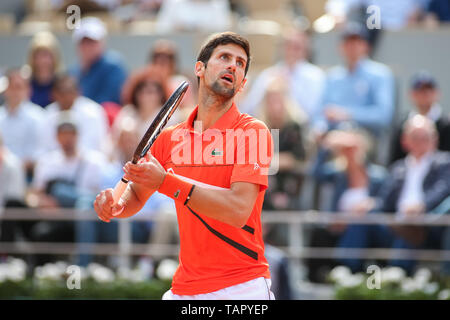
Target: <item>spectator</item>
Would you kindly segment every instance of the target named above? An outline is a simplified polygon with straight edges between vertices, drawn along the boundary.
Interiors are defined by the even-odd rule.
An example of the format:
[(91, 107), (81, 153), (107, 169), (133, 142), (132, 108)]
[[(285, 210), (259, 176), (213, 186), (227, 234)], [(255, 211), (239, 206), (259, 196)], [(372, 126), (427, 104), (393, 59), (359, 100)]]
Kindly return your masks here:
[(431, 23), (434, 25), (439, 25), (439, 23), (449, 23), (450, 21), (450, 1), (448, 0), (431, 0), (428, 5), (426, 12), (425, 20), (429, 23)]
[[(123, 121), (127, 121), (128, 118), (132, 118), (136, 124), (138, 134), (141, 138), (145, 133), (149, 126), (156, 116), (167, 99), (168, 97), (166, 94), (165, 83), (160, 81), (159, 80), (156, 73), (144, 73), (133, 79), (133, 83), (130, 83), (130, 88), (131, 92), (130, 103), (123, 107), (116, 119), (113, 128), (123, 128)], [(169, 121), (172, 123), (176, 120), (173, 116)]]
[(358, 24), (350, 24), (343, 34), (340, 46), (340, 51), (345, 61), (345, 66), (338, 66), (330, 70), (327, 77), (326, 86), (322, 102), (322, 111), (320, 115), (321, 120), (316, 122), (316, 129), (325, 131), (332, 128), (342, 121), (353, 121), (362, 127), (379, 136), (383, 130), (389, 127), (394, 111), (394, 81), (392, 73), (388, 67), (380, 63), (375, 62), (368, 58), (367, 28)]
[[(67, 118), (61, 120), (57, 127), (57, 138), (59, 145), (59, 149), (43, 154), (38, 160), (32, 185), (32, 189), (28, 198), (29, 204), (34, 207), (45, 208), (74, 208), (81, 197), (91, 195), (91, 199), (101, 188), (101, 175), (103, 156), (99, 152), (82, 150), (78, 145), (78, 130), (75, 123), (71, 119)], [(74, 221), (61, 221), (55, 222), (41, 221), (32, 227), (32, 239), (36, 241), (74, 242)], [(37, 264), (45, 263), (50, 257), (42, 257)]]
[[(0, 183), (0, 216), (3, 208), (14, 207), (25, 207), (25, 202), (26, 182), (24, 169), (20, 159), (8, 150), (5, 146), (4, 146), (0, 135), (0, 181), (4, 183)], [(8, 220), (0, 221), (0, 242), (12, 242), (16, 240), (19, 231), (22, 231), (26, 235), (31, 222), (23, 221), (20, 222)]]
[(72, 72), (74, 76), (78, 79), (82, 95), (87, 97), (100, 104), (107, 102), (113, 102), (120, 105), (120, 93), (124, 82), (126, 78), (126, 72), (120, 57), (117, 53), (105, 50), (107, 31), (103, 23), (98, 18), (92, 17), (87, 17), (80, 20), (80, 27), (73, 32), (73, 39), (77, 46), (77, 50), (79, 58), (79, 64), (73, 67)]
[(53, 34), (44, 31), (36, 34), (31, 41), (28, 56), (28, 64), (31, 69), (31, 101), (36, 104), (44, 108), (52, 102), (53, 100), (51, 93), (56, 73), (61, 71), (62, 67), (59, 45), (57, 40)]
[[(371, 151), (371, 142), (368, 134), (362, 130), (351, 127), (347, 129), (342, 123), (340, 129), (329, 132), (325, 138), (318, 152), (317, 158), (313, 167), (313, 175), (319, 183), (332, 183), (334, 192), (332, 197), (331, 206), (326, 210), (333, 212), (359, 212), (361, 205), (367, 201), (369, 197), (374, 197), (378, 191), (387, 174), (385, 169), (381, 166), (374, 164), (369, 161), (369, 155)], [(328, 161), (330, 156), (334, 156), (334, 160)]]
[[(371, 141), (367, 132), (347, 124), (341, 124), (339, 128), (327, 134), (320, 147), (312, 169), (312, 175), (321, 187), (319, 190), (323, 191), (326, 184), (330, 185), (332, 192), (329, 199), (325, 200), (325, 205), (320, 209), (330, 212), (342, 212), (356, 214), (364, 211), (366, 207), (372, 203), (372, 199), (378, 192), (387, 174), (384, 167), (371, 163), (369, 154), (372, 150)], [(324, 227), (318, 226), (311, 230), (310, 246), (315, 247), (334, 247), (338, 242), (346, 226), (337, 224)], [(325, 276), (335, 263), (332, 259), (308, 259), (307, 262), (309, 279), (314, 282), (325, 282)]]
[(189, 31), (216, 32), (230, 29), (231, 25), (231, 12), (228, 0), (165, 0), (162, 4), (157, 17), (157, 32), (162, 33), (172, 33), (178, 31)]
[(260, 75), (256, 78), (243, 102), (242, 110), (250, 114), (255, 115), (259, 112), (257, 109), (261, 103), (272, 79), (276, 77), (280, 78), (289, 85), (289, 93), (298, 106), (307, 114), (309, 120), (313, 121), (317, 114), (320, 106), (320, 100), (323, 93), (323, 89), (325, 80), (325, 74), (320, 68), (308, 62), (309, 48), (310, 46), (308, 34), (297, 30), (291, 30), (284, 35), (283, 42), (283, 59), (276, 64), (262, 71)]
[[(152, 48), (147, 66), (146, 66), (129, 77), (124, 86), (122, 93), (122, 101), (125, 105), (131, 103), (132, 89), (135, 88), (136, 82), (140, 81), (144, 76), (152, 79), (158, 78), (158, 81), (164, 84), (165, 94), (168, 98), (184, 80), (190, 83), (189, 79), (185, 76), (179, 73), (177, 69), (177, 49), (174, 42), (163, 39), (156, 41)], [(193, 90), (190, 86), (178, 110), (182, 110), (180, 118), (183, 118), (183, 115), (191, 111), (194, 104)]]
[[(421, 115), (417, 115), (406, 121), (403, 131), (402, 141), (408, 153), (407, 157), (394, 163), (390, 169), (389, 175), (383, 184), (377, 196), (378, 200), (370, 212), (380, 212), (395, 213), (398, 219), (408, 219), (414, 217), (422, 217), (426, 214), (435, 213), (438, 206), (450, 196), (450, 153), (437, 151), (437, 131), (433, 121)], [(390, 247), (405, 249), (440, 248), (443, 229), (439, 227), (422, 227), (414, 226), (390, 227), (383, 225), (353, 225), (348, 227), (340, 241), (339, 246), (345, 248), (366, 248), (373, 246), (386, 248)], [(390, 264), (404, 268), (410, 275), (413, 271), (415, 261), (409, 260), (390, 260)], [(348, 259), (342, 261), (354, 271), (362, 270), (362, 260)]]
[[(120, 180), (123, 175), (123, 165), (132, 158), (135, 148), (139, 142), (141, 136), (138, 136), (136, 123), (134, 118), (128, 117), (127, 119), (116, 123), (117, 127), (115, 132), (118, 134), (114, 140), (116, 143), (110, 158), (110, 162), (102, 168), (101, 175), (101, 182), (102, 188), (112, 188)], [(118, 240), (118, 226), (117, 221), (112, 221), (107, 224), (100, 221), (78, 221), (76, 228), (76, 237), (78, 243), (93, 243), (97, 242), (116, 243)], [(153, 197), (146, 203), (140, 213), (142, 215), (150, 216), (168, 207), (175, 209), (173, 204), (170, 199), (163, 195), (155, 193)], [(148, 243), (153, 227), (153, 222), (141, 221), (136, 221), (131, 223), (132, 241), (136, 243)], [(94, 198), (89, 196), (84, 198), (78, 204), (78, 209), (91, 210)], [(91, 262), (93, 257), (89, 255), (79, 255), (77, 264), (85, 266)], [(139, 262), (144, 263), (149, 259), (145, 257), (140, 257)]]
[(420, 114), (430, 119), (435, 123), (438, 133), (439, 142), (438, 149), (444, 151), (450, 151), (450, 114), (444, 112), (439, 102), (440, 95), (440, 91), (437, 83), (433, 76), (425, 71), (422, 71), (415, 74), (411, 82), (410, 99), (412, 100), (414, 109), (410, 111), (408, 115), (402, 120), (400, 125), (395, 130), (391, 146), (391, 153), (390, 162), (392, 163), (406, 156), (405, 152), (401, 143), (402, 127), (406, 120), (411, 118), (417, 114)]
[(422, 16), (428, 2), (428, 0), (398, 0), (394, 1), (388, 0), (328, 0), (325, 6), (326, 12), (335, 17), (336, 21), (342, 23), (349, 20), (352, 15), (359, 11), (365, 14), (368, 7), (374, 5), (379, 9), (382, 29), (391, 30), (398, 30), (418, 23)]
[(0, 108), (0, 133), (3, 137), (4, 145), (22, 161), (27, 172), (31, 174), (36, 159), (40, 151), (41, 127), (46, 114), (42, 108), (30, 102), (30, 87), (28, 79), (19, 69), (12, 69), (6, 72), (6, 76), (8, 83), (6, 90), (4, 91), (5, 105)]
[(25, 198), (26, 185), (24, 168), (19, 158), (9, 151), (3, 144), (2, 139), (0, 135), (0, 181), (6, 182), (7, 180), (8, 184), (2, 183), (0, 185), (0, 210), (9, 202), (24, 202)]
[(57, 149), (59, 145), (57, 139), (57, 127), (62, 118), (69, 117), (76, 123), (78, 134), (78, 141), (82, 149), (104, 152), (109, 146), (108, 140), (109, 138), (107, 130), (107, 121), (105, 112), (101, 106), (88, 98), (81, 96), (75, 79), (66, 74), (61, 74), (55, 80), (54, 87), (52, 91), (55, 102), (51, 104), (47, 107), (47, 118), (45, 128), (43, 128), (42, 140), (42, 146), (44, 151), (51, 151)]
[(265, 194), (264, 208), (270, 210), (290, 210), (299, 209), (298, 204), (303, 178), (303, 168), (307, 159), (307, 151), (309, 151), (308, 140), (306, 132), (307, 117), (295, 103), (289, 99), (287, 89), (283, 88), (283, 82), (276, 78), (268, 87), (260, 110), (261, 114), (259, 118), (264, 121), (269, 129), (279, 129), (279, 138), (278, 145), (274, 148), (279, 151), (279, 169), (276, 175), (269, 176), (269, 187)]

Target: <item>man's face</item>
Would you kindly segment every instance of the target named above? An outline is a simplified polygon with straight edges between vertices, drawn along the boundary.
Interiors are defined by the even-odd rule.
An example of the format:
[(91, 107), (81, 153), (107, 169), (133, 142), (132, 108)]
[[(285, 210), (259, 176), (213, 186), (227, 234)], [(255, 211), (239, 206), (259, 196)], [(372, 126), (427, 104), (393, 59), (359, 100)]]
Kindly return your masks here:
[(197, 62), (196, 67), (196, 75), (200, 77), (203, 84), (217, 95), (230, 99), (242, 88), (245, 83), (245, 70), (248, 59), (245, 50), (237, 44), (227, 44), (225, 45), (221, 45), (215, 48), (206, 66), (201, 62)]
[(21, 77), (19, 73), (12, 73), (8, 80), (8, 86), (5, 91), (4, 94), (7, 103), (11, 105), (16, 105), (25, 100), (29, 98), (30, 90), (29, 86), (26, 80)]
[(368, 46), (367, 42), (358, 36), (351, 36), (344, 39), (341, 43), (340, 50), (341, 54), (345, 60), (349, 63), (355, 63), (368, 54)]
[(53, 55), (49, 50), (45, 49), (37, 49), (33, 56), (33, 63), (34, 67), (38, 72), (40, 71), (44, 71), (48, 70), (53, 71), (55, 68), (55, 60)]
[(438, 90), (432, 87), (428, 86), (422, 86), (418, 88), (411, 91), (411, 98), (414, 104), (420, 113), (425, 114), (429, 111), (433, 104), (438, 101), (439, 94)]
[(79, 55), (82, 65), (86, 65), (88, 66), (95, 62), (102, 54), (104, 49), (104, 45), (103, 41), (99, 40), (94, 40), (86, 37), (79, 41), (78, 46), (78, 51)]
[(77, 143), (77, 132), (72, 130), (66, 129), (62, 130), (60, 130), (57, 134), (57, 139), (59, 144), (61, 148), (64, 152), (66, 154), (73, 154), (74, 150), (76, 149)]
[(71, 81), (65, 81), (58, 86), (58, 88), (54, 88), (53, 93), (53, 97), (54, 99), (59, 105), (62, 110), (67, 110), (71, 108), (78, 96), (78, 91), (74, 85)]
[(307, 53), (306, 42), (307, 40), (305, 35), (300, 34), (292, 35), (285, 39), (284, 44), (284, 58), (287, 64), (294, 64), (298, 61), (306, 58)]
[(405, 150), (409, 153), (416, 157), (420, 157), (436, 148), (436, 137), (431, 133), (429, 129), (424, 126), (418, 126), (408, 129), (404, 134), (402, 139), (402, 143)]

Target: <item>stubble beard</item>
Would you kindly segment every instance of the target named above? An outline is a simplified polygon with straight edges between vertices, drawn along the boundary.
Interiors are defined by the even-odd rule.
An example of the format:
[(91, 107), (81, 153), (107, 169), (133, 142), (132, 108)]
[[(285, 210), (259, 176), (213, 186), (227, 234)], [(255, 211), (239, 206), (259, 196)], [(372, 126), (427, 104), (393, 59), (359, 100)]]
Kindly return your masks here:
[(220, 84), (219, 80), (215, 80), (211, 86), (211, 90), (216, 94), (221, 97), (225, 100), (228, 100), (234, 97), (235, 93), (236, 92), (235, 87), (227, 88)]

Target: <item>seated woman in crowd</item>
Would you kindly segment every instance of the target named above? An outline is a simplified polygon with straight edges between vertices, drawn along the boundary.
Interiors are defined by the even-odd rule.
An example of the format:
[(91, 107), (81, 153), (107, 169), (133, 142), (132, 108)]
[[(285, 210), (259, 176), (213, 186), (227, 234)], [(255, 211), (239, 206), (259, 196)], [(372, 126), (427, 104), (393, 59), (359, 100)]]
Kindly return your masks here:
[[(116, 118), (113, 125), (113, 132), (118, 130), (117, 128), (122, 127), (122, 122), (128, 118), (132, 118), (136, 123), (138, 136), (142, 137), (168, 97), (166, 87), (166, 82), (160, 78), (158, 74), (152, 70), (147, 70), (146, 72), (142, 72), (133, 76), (129, 81), (130, 94), (129, 103), (122, 108)], [(176, 117), (173, 117), (169, 120), (174, 123)]]
[(272, 85), (268, 86), (261, 108), (259, 112), (258, 118), (265, 122), (269, 129), (275, 129), (279, 130), (279, 140), (274, 139), (275, 149), (279, 151), (278, 173), (275, 175), (269, 175), (269, 186), (265, 194), (264, 209), (271, 210), (292, 210), (298, 208), (298, 198), (301, 188), (303, 177), (303, 170), (308, 157), (309, 145), (308, 147), (309, 140), (306, 134), (306, 125), (307, 119), (306, 114), (301, 111), (289, 97), (283, 83), (274, 78)]
[(58, 41), (53, 34), (45, 31), (38, 33), (32, 38), (28, 54), (28, 64), (31, 69), (31, 96), (30, 101), (44, 108), (54, 101), (51, 94), (56, 74), (61, 71), (62, 67), (60, 50)]
[[(275, 77), (272, 84), (268, 86), (260, 109), (256, 113), (258, 118), (266, 123), (269, 129), (274, 130), (278, 130), (278, 140), (274, 135), (274, 149), (279, 151), (278, 155), (274, 155), (274, 159), (278, 158), (278, 172), (274, 175), (268, 175), (269, 185), (266, 191), (263, 206), (263, 210), (292, 210), (299, 209), (299, 199), (303, 181), (305, 164), (308, 157), (309, 146), (306, 131), (306, 125), (307, 119), (306, 114), (301, 112), (301, 108), (292, 101), (287, 93), (284, 83)], [(278, 245), (287, 241), (285, 229), (286, 225), (276, 225), (270, 227), (266, 225), (267, 231), (266, 241), (273, 243)]]

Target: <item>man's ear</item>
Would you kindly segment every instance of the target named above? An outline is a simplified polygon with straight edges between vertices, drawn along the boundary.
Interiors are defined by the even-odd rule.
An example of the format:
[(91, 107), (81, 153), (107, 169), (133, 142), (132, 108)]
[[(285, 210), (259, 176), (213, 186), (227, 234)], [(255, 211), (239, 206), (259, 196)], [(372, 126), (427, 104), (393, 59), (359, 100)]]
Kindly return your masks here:
[(199, 77), (203, 76), (205, 68), (205, 64), (201, 61), (197, 61), (195, 65), (195, 74), (198, 78)]

